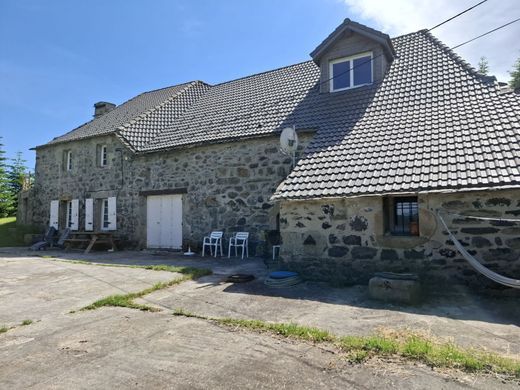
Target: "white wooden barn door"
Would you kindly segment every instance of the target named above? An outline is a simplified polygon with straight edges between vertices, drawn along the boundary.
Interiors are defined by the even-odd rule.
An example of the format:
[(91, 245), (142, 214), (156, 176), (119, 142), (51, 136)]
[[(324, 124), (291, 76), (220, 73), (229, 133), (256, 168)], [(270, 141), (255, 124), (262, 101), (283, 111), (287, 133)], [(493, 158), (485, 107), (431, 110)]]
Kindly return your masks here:
[(182, 249), (182, 195), (157, 195), (147, 197), (147, 246), (150, 248), (159, 248)]

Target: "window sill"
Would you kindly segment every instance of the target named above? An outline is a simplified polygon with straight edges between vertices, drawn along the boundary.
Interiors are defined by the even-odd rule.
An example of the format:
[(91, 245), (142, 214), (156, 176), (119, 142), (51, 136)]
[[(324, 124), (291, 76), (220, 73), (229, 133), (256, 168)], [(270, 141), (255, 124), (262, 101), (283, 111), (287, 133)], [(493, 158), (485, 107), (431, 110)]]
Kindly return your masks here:
[(330, 92), (333, 93), (346, 91), (356, 89), (361, 87), (368, 86), (373, 84), (373, 82), (369, 83), (368, 83), (357, 85), (352, 87), (336, 89), (330, 89)]

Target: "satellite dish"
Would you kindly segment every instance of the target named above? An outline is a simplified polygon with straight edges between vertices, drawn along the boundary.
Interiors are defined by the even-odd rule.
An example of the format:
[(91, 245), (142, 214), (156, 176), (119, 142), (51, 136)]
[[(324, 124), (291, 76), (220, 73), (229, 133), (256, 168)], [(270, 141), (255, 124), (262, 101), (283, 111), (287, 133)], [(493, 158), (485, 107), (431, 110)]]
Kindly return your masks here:
[(295, 153), (298, 147), (298, 137), (294, 126), (292, 127), (288, 127), (283, 130), (280, 137), (280, 151), (284, 154), (291, 156), (292, 160), (292, 165), (294, 168), (295, 162)]
[(298, 137), (294, 127), (286, 127), (282, 132), (280, 138), (280, 147), (282, 152), (292, 155), (296, 150), (298, 146)]

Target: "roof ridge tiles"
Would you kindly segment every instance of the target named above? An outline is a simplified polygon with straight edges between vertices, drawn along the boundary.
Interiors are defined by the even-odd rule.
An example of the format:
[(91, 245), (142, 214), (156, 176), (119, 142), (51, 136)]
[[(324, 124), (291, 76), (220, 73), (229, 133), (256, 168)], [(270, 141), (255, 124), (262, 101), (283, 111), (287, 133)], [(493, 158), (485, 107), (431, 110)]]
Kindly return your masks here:
[(306, 61), (299, 62), (294, 64), (288, 65), (273, 69), (269, 70), (263, 71), (249, 75), (230, 80), (215, 84), (211, 85), (212, 87), (216, 87), (232, 83), (234, 82), (243, 80), (273, 72), (279, 71), (288, 68), (294, 67), (308, 63), (312, 63), (314, 61), (310, 60), (306, 60)]
[(465, 70), (475, 77), (480, 81), (489, 86), (494, 85), (494, 81), (496, 80), (495, 76), (487, 76), (480, 73), (470, 64), (466, 61), (460, 56), (452, 49), (441, 41), (428, 30), (420, 30), (419, 32), (421, 33), (430, 40), (436, 45), (440, 48), (453, 60)]
[[(172, 95), (159, 104), (142, 113), (135, 117), (131, 120), (119, 126), (116, 131), (121, 129), (123, 127), (127, 127), (130, 123), (134, 124), (138, 122), (166, 104), (172, 100), (176, 98), (185, 92), (191, 87), (201, 81), (196, 81), (192, 81), (184, 84), (187, 84), (183, 89)], [(155, 92), (163, 89), (160, 89), (152, 91)], [(201, 83), (208, 85), (202, 81)]]
[[(127, 126), (133, 122), (137, 122), (137, 120), (143, 112), (137, 113), (129, 119), (125, 119), (122, 124), (113, 125), (114, 127), (108, 131), (93, 131), (90, 133), (83, 134), (71, 139), (66, 137), (69, 135), (82, 129), (91, 124), (95, 126), (101, 120), (106, 120), (108, 115), (117, 116), (117, 111), (122, 107), (139, 101), (139, 100), (147, 95), (153, 95), (165, 90), (182, 87), (182, 90), (171, 96), (175, 97), (178, 96), (179, 92), (183, 92), (191, 86), (198, 83), (209, 86), (210, 85), (200, 80), (196, 80), (158, 89), (143, 92), (125, 101), (110, 111), (96, 118), (90, 120), (57, 137), (45, 144), (37, 146), (34, 149), (50, 145), (76, 140), (89, 138), (101, 135), (105, 135), (117, 133), (125, 124)], [(144, 111), (145, 113), (154, 109), (157, 105)], [(164, 100), (170, 100), (171, 95)]]
[[(208, 87), (202, 94), (203, 95), (214, 86), (198, 80), (191, 82), (184, 88), (176, 94), (171, 96), (167, 99), (157, 106), (153, 108), (142, 114), (143, 116), (136, 120), (135, 120), (133, 124), (137, 123), (144, 119), (159, 109), (172, 101), (180, 96), (186, 92), (192, 87), (198, 84)], [(154, 141), (156, 137), (164, 131), (170, 127), (166, 127), (161, 129), (152, 137), (139, 147), (141, 150)], [(198, 99), (197, 99), (187, 106), (183, 111), (184, 114)]]
[(210, 86), (212, 85), (201, 80), (197, 79), (198, 80), (193, 80), (185, 82), (164, 87), (155, 89), (149, 91), (145, 91), (135, 96), (137, 97), (144, 94), (149, 93), (157, 92), (163, 90), (171, 88), (178, 87), (185, 84), (192, 84), (201, 83)]

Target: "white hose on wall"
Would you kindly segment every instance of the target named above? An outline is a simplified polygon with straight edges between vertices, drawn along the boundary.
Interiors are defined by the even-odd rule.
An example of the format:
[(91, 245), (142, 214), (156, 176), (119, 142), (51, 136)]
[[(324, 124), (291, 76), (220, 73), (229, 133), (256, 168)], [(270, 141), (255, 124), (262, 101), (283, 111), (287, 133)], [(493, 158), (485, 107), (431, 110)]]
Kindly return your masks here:
[[(464, 247), (455, 237), (448, 228), (447, 225), (442, 217), (438, 211), (437, 215), (442, 224), (448, 233), (450, 238), (458, 250), (462, 255), (470, 264), (474, 268), (479, 272), (490, 279), (498, 283), (509, 287), (516, 288), (520, 288), (520, 280), (506, 277), (495, 272), (491, 270), (483, 265), (468, 252)], [(478, 219), (491, 220), (491, 218), (472, 217), (460, 215), (464, 217)], [(513, 220), (516, 222), (520, 222), (520, 220)], [(504, 219), (495, 219), (500, 220), (504, 221)]]

